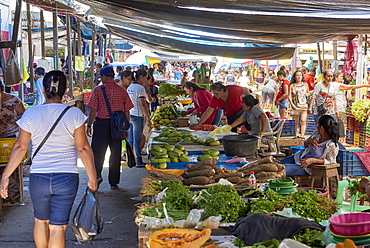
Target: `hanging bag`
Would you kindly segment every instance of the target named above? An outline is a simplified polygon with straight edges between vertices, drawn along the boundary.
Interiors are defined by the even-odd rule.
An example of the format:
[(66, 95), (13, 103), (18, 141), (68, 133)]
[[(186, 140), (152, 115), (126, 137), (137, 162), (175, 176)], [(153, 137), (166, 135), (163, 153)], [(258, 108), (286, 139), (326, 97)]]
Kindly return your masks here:
[(129, 129), (130, 125), (129, 121), (127, 119), (125, 112), (121, 111), (116, 111), (112, 112), (111, 109), (109, 101), (106, 93), (105, 86), (101, 84), (101, 87), (110, 116), (111, 128), (111, 136), (113, 140), (123, 140), (127, 137), (126, 136), (125, 130), (126, 131)]
[(23, 80), (17, 61), (14, 54), (13, 50), (10, 50), (10, 53), (8, 59), (6, 63), (5, 78), (5, 85), (8, 86), (12, 86), (20, 84)]
[(323, 96), (324, 102), (324, 103), (320, 105), (317, 106), (317, 114), (321, 116), (322, 115), (326, 114), (327, 111), (326, 106), (326, 102), (325, 104), (328, 94), (329, 96), (330, 86), (329, 84), (327, 95), (325, 98)]
[(75, 212), (72, 222), (72, 231), (76, 238), (79, 243), (80, 243), (92, 240), (94, 237), (103, 231), (103, 226), (104, 224), (99, 205), (98, 198), (97, 199), (98, 194), (93, 192), (87, 187), (85, 194)]

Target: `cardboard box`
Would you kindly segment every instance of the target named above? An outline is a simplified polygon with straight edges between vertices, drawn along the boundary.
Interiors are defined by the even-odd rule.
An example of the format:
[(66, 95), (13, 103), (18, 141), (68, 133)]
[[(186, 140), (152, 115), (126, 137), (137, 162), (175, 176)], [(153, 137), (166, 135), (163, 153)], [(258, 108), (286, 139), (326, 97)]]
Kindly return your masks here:
[(178, 127), (188, 127), (189, 125), (189, 118), (187, 117), (179, 117), (178, 120)]

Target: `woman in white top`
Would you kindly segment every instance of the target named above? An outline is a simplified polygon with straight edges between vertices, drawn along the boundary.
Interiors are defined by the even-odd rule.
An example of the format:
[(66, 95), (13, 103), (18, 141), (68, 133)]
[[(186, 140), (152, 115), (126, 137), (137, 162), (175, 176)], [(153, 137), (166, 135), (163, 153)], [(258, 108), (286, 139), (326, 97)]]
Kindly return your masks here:
[[(307, 111), (308, 109), (307, 98), (309, 94), (309, 90), (308, 85), (304, 80), (303, 73), (298, 70), (292, 75), (292, 79), (290, 83), (289, 96), (289, 100), (292, 108), (291, 113), (292, 116), (295, 121), (295, 136), (299, 138), (304, 138), (305, 133), (306, 129)], [(299, 115), (300, 117), (300, 124), (301, 126), (300, 135), (298, 135), (298, 127)]]
[(274, 73), (272, 71), (270, 74), (270, 77), (265, 85), (263, 86), (262, 91), (262, 109), (265, 109), (267, 100), (267, 96), (269, 101), (269, 102), (267, 106), (269, 112), (271, 112), (271, 109), (278, 91), (279, 90), (279, 86), (277, 80)]
[[(97, 183), (92, 150), (88, 142), (85, 132), (85, 122), (87, 118), (78, 108), (72, 107), (66, 111), (49, 137), (33, 159), (30, 172), (29, 187), (34, 210), (34, 239), (37, 247), (65, 247), (65, 232), (68, 224), (70, 212), (77, 192), (79, 181), (77, 163), (77, 155), (81, 158), (88, 176), (88, 186), (94, 193), (97, 189)], [(0, 185), (0, 196), (5, 199), (8, 195), (9, 177), (21, 162), (28, 149), (29, 142), (32, 141), (32, 154), (36, 150), (60, 115), (68, 106), (62, 103), (62, 99), (66, 92), (66, 79), (62, 71), (51, 71), (45, 75), (43, 82), (43, 91), (46, 98), (46, 104), (35, 106), (25, 111), (21, 119), (17, 122), (20, 127), (20, 134), (13, 148), (7, 165), (3, 173)]]

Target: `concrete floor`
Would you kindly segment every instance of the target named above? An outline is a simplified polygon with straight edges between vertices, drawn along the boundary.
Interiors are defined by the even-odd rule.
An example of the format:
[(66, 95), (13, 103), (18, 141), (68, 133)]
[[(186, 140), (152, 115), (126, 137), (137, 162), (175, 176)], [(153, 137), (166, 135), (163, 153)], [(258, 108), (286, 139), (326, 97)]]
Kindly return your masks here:
[[(144, 168), (129, 168), (126, 166), (122, 166), (121, 182), (118, 189), (112, 190), (109, 185), (107, 177), (108, 166), (106, 163), (102, 174), (104, 180), (99, 189), (99, 199), (102, 215), (104, 219), (104, 231), (100, 234), (92, 241), (80, 244), (76, 240), (69, 225), (67, 232), (67, 242), (66, 247), (121, 248), (121, 247), (134, 248), (138, 246), (137, 226), (134, 222), (134, 214), (137, 208), (134, 206), (140, 201), (138, 197), (141, 186), (141, 178), (148, 176)], [(20, 247), (31, 248), (35, 247), (33, 240), (33, 216), (32, 203), (29, 195), (28, 186), (28, 178), (25, 178), (25, 184), (24, 188), (25, 196), (25, 206), (17, 206), (3, 207), (3, 217), (4, 215), (3, 225), (0, 229), (0, 248), (9, 248)], [(72, 211), (70, 221), (82, 197), (87, 186), (87, 176), (81, 163), (79, 163), (80, 179), (80, 184), (79, 189)]]

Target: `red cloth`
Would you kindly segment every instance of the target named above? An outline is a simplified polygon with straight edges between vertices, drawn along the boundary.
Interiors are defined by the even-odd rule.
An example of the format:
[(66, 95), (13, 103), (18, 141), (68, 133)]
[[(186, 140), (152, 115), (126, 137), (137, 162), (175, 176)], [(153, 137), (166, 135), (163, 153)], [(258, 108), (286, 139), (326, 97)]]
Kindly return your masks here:
[(370, 147), (367, 147), (364, 151), (360, 152), (354, 152), (352, 153), (356, 154), (368, 171), (370, 172)]
[[(285, 93), (284, 91), (284, 87), (282, 86), (287, 85), (288, 85), (288, 89), (290, 85), (290, 84), (288, 80), (284, 80), (282, 84), (280, 85), (278, 94), (276, 98), (277, 99), (278, 99)], [(287, 96), (284, 98), (280, 100), (287, 99), (288, 99), (288, 95), (289, 95), (288, 93)]]
[[(104, 83), (108, 99), (112, 112), (117, 111), (122, 111), (126, 112), (133, 108), (134, 106), (125, 88), (121, 87), (114, 81), (108, 81)], [(106, 119), (110, 119), (109, 113), (104, 97), (101, 87), (97, 85), (93, 91), (90, 99), (87, 105), (90, 109), (93, 109), (97, 111), (96, 116), (97, 118)]]
[(225, 111), (227, 115), (231, 116), (237, 113), (242, 107), (242, 98), (244, 93), (244, 89), (241, 87), (237, 85), (230, 85), (226, 86), (228, 94), (228, 97), (227, 102), (223, 101), (222, 99), (218, 99), (213, 96), (213, 97), (210, 103), (210, 107), (214, 109), (215, 109), (219, 108), (224, 110)]
[[(196, 91), (192, 98), (195, 107), (192, 109), (188, 111), (188, 113), (192, 113), (195, 109), (196, 110), (200, 113), (201, 116), (207, 110), (210, 105), (211, 100), (213, 96), (211, 93), (206, 90), (200, 90)], [(203, 123), (205, 124), (210, 124), (212, 123), (216, 113), (216, 111), (213, 111), (213, 112), (209, 118)]]
[(308, 73), (304, 75), (304, 78), (307, 84), (308, 84), (309, 90), (310, 91), (312, 91), (313, 90), (315, 85), (315, 81), (313, 76), (310, 74)]

